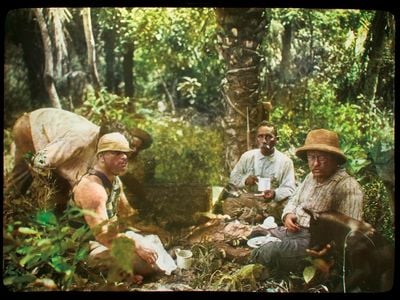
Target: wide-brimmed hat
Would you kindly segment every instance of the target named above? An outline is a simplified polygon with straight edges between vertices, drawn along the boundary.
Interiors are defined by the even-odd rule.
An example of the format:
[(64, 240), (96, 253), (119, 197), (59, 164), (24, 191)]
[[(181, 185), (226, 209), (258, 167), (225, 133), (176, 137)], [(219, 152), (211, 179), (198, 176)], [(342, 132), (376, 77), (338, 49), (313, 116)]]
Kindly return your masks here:
[(307, 151), (313, 150), (327, 152), (333, 154), (337, 157), (338, 163), (341, 164), (345, 163), (347, 159), (343, 152), (339, 149), (339, 137), (335, 132), (324, 129), (316, 129), (310, 131), (307, 136), (305, 141), (305, 145), (295, 150), (295, 154), (301, 159), (306, 160), (307, 158)]
[(129, 146), (129, 142), (121, 133), (115, 132), (113, 133), (104, 134), (99, 140), (97, 148), (97, 153), (96, 155), (102, 152), (109, 151), (134, 152), (133, 151)]
[(152, 138), (149, 133), (139, 128), (132, 128), (129, 133), (130, 133), (131, 136), (134, 136), (142, 140), (141, 150), (142, 149), (146, 149), (150, 147), (153, 141)]

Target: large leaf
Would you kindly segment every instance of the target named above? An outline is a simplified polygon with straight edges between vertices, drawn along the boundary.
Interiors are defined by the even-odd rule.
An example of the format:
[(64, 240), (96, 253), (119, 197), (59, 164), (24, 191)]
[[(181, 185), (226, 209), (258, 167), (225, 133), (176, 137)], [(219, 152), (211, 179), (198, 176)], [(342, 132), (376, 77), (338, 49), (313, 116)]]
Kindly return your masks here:
[(309, 283), (314, 277), (316, 273), (316, 267), (314, 266), (308, 266), (304, 269), (303, 273), (303, 277), (306, 283)]
[(129, 238), (125, 237), (121, 237), (114, 239), (111, 248), (111, 255), (115, 260), (117, 268), (118, 267), (130, 274), (133, 272), (134, 249), (135, 249), (133, 240)]

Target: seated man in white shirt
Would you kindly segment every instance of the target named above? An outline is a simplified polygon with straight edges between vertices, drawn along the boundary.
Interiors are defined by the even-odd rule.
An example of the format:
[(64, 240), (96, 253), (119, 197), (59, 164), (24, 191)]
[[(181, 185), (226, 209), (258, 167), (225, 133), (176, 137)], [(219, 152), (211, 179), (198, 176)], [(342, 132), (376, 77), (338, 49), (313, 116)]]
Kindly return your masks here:
[[(235, 166), (230, 175), (229, 185), (236, 187), (238, 191), (245, 190), (237, 198), (231, 197), (225, 199), (222, 205), (223, 213), (237, 218), (242, 221), (249, 223), (259, 223), (265, 218), (271, 215), (278, 221), (289, 196), (291, 196), (295, 189), (295, 176), (293, 163), (290, 158), (275, 148), (278, 138), (277, 128), (272, 124), (264, 121), (257, 126), (256, 133), (256, 139), (258, 148), (247, 151), (243, 154)], [(259, 178), (269, 178), (270, 187), (265, 190), (260, 191), (258, 187)]]

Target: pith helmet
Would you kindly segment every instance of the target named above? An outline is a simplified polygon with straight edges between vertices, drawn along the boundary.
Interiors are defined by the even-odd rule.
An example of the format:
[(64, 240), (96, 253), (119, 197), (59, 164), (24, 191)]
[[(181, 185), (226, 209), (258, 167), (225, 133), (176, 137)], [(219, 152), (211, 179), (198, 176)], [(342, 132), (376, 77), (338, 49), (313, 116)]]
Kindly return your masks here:
[(133, 151), (129, 146), (129, 143), (127, 139), (121, 134), (117, 132), (113, 132), (115, 133), (109, 133), (104, 135), (99, 139), (97, 153), (98, 154), (102, 152), (109, 151), (134, 152)]

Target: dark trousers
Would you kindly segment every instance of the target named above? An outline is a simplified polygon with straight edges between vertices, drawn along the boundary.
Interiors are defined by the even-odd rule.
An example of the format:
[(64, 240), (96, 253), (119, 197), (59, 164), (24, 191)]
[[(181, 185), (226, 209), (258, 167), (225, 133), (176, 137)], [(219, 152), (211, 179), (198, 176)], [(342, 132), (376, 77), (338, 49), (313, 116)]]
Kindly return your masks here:
[(271, 268), (286, 272), (289, 271), (298, 271), (302, 269), (306, 263), (303, 259), (307, 257), (306, 250), (309, 246), (310, 238), (310, 234), (308, 229), (304, 228), (297, 232), (289, 232), (283, 225), (270, 230), (271, 235), (281, 239), (281, 241), (276, 241), (267, 243), (252, 251), (251, 256), (251, 260), (255, 263), (259, 263)]

